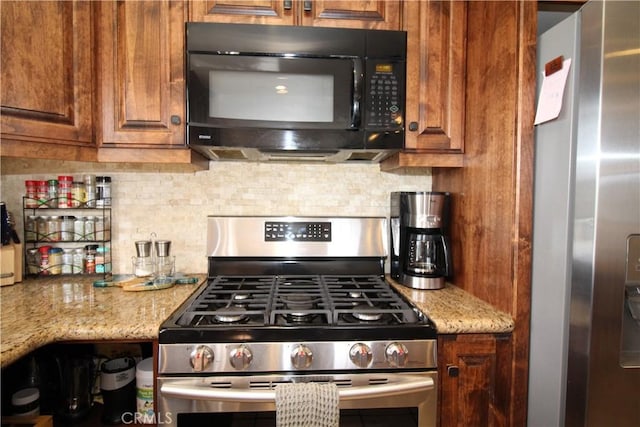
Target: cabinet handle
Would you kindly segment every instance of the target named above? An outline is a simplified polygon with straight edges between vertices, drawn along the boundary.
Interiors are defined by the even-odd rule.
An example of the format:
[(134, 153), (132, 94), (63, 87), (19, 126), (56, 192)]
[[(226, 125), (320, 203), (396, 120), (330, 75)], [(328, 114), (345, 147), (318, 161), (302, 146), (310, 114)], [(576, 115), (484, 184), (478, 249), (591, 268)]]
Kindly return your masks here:
[(175, 125), (179, 125), (181, 124), (181, 120), (180, 116), (176, 115), (172, 115), (170, 119), (171, 123)]
[(459, 373), (459, 369), (458, 366), (453, 365), (449, 365), (448, 367), (447, 365), (447, 372), (450, 377), (458, 377)]
[(284, 10), (291, 10), (292, 8), (292, 0), (284, 0), (283, 2), (283, 6)]
[(418, 129), (418, 123), (416, 122), (410, 122), (409, 125), (409, 130), (412, 131), (417, 131)]
[(311, 12), (312, 10), (312, 1), (310, 0), (305, 0), (303, 3), (303, 10), (306, 12)]

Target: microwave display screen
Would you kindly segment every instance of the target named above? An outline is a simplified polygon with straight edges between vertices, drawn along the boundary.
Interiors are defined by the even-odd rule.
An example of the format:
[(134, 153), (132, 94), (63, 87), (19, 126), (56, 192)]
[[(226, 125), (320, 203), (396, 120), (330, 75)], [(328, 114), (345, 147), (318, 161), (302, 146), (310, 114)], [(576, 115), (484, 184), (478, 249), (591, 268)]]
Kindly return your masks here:
[(383, 63), (379, 64), (375, 64), (375, 72), (378, 73), (393, 73), (393, 65), (388, 63)]
[(219, 70), (209, 70), (209, 117), (225, 119), (252, 120), (279, 122), (319, 122), (330, 123), (334, 121), (334, 76), (330, 74), (307, 74), (253, 71)]

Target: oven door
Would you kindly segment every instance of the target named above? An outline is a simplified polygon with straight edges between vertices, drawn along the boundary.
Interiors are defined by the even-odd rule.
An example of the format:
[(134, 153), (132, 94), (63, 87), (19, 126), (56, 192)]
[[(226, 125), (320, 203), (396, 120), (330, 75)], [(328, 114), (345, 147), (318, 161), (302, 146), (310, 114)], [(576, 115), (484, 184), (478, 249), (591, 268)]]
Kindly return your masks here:
[[(437, 372), (423, 372), (419, 373), (392, 373), (333, 375), (298, 375), (294, 376), (272, 375), (263, 375), (224, 377), (158, 377), (158, 406), (157, 420), (170, 427), (198, 425), (235, 426), (246, 425), (275, 426), (275, 387), (278, 383), (319, 381), (324, 382), (332, 381), (338, 386), (340, 405), (340, 427), (401, 424), (405, 426), (435, 427), (437, 416)], [(384, 418), (389, 419), (389, 424), (381, 423)]]

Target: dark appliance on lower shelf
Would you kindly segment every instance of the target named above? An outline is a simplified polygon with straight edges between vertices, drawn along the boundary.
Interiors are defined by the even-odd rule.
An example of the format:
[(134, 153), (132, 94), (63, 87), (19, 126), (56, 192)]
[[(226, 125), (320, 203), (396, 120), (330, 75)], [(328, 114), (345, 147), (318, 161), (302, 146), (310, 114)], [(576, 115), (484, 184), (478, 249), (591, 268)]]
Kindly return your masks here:
[(437, 393), (436, 332), (431, 320), (395, 291), (385, 278), (384, 266), (388, 251), (388, 227), (386, 218), (318, 217), (212, 217), (208, 218), (208, 281), (162, 324), (159, 334), (158, 386), (158, 416), (167, 426), (184, 426), (195, 420), (231, 425), (234, 417), (272, 416), (275, 410), (275, 388), (282, 383), (305, 382), (336, 383), (339, 393), (341, 425), (351, 425), (348, 420), (355, 410), (359, 419), (383, 412), (393, 417), (408, 413), (409, 425), (435, 426)]

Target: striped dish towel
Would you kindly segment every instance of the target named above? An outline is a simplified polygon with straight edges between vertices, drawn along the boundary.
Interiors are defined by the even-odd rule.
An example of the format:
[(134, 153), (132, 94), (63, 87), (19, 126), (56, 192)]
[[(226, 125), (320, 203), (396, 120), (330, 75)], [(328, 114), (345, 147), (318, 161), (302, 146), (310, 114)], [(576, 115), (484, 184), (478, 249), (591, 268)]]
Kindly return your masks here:
[(275, 388), (276, 395), (275, 399), (276, 407), (276, 427), (339, 427), (339, 397), (337, 386), (333, 383), (292, 383), (290, 384), (280, 384)]

